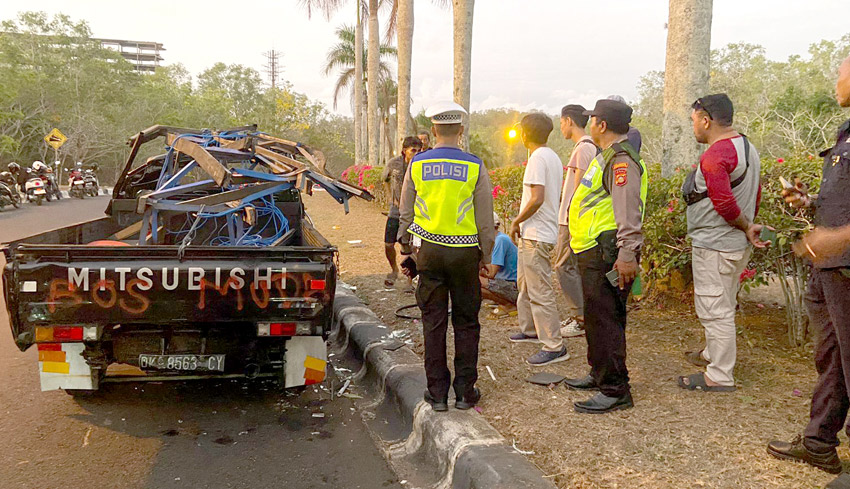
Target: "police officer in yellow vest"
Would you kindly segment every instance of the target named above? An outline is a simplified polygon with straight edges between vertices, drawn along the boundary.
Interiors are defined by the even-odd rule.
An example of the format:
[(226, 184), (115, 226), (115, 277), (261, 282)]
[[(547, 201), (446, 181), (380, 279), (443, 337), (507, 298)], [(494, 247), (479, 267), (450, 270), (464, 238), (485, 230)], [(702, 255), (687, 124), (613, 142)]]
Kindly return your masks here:
[(592, 116), (590, 134), (596, 144), (603, 150), (590, 164), (572, 198), (569, 213), (570, 245), (578, 260), (584, 297), (586, 336), (588, 344), (588, 362), (592, 370), (586, 377), (565, 380), (568, 389), (600, 391), (588, 400), (574, 404), (576, 411), (583, 413), (605, 413), (633, 406), (626, 363), (626, 305), (632, 284), (638, 272), (639, 255), (643, 242), (642, 223), (647, 190), (647, 170), (639, 155), (627, 141), (632, 109), (624, 103), (612, 100), (599, 100), (593, 110), (583, 113)]
[[(400, 211), (399, 241), (402, 245), (402, 254), (410, 254), (411, 234), (421, 239), (421, 248), (416, 256), (415, 269), (407, 259), (401, 264), (407, 276), (418, 272), (419, 282), (416, 294), (422, 317), (425, 351), (425, 367), (428, 387), (425, 397), (435, 411), (447, 411), (449, 386), (453, 386), (456, 397), (456, 409), (469, 409), (479, 401), (480, 393), (476, 387), (480, 324), (478, 318), (481, 301), (479, 272), (489, 261), (494, 244), (495, 232), (491, 186), (486, 169), (479, 158), (460, 149), (459, 140), (463, 133), (463, 116), (467, 114), (463, 107), (453, 102), (443, 102), (431, 108), (426, 114), (433, 124), (432, 133), (437, 140), (434, 148), (420, 153), (413, 158), (403, 184)], [(446, 339), (450, 298), (455, 341), (455, 377), (452, 383), (447, 363)]]

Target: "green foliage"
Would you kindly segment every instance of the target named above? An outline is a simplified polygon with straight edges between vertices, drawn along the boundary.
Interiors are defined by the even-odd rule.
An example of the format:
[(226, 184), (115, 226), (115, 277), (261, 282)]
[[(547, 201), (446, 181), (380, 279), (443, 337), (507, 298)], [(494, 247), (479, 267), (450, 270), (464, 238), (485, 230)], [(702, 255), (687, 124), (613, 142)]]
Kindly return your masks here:
[[(201, 128), (224, 128), (256, 123), (266, 132), (301, 142), (324, 151), (330, 172), (338, 173), (353, 162), (353, 129), (348, 119), (331, 116), (322, 105), (295, 91), (287, 83), (274, 90), (266, 88), (257, 70), (240, 65), (215, 64), (197, 77), (197, 88), (193, 87), (191, 77), (181, 65), (160, 67), (154, 74), (139, 74), (116, 52), (105, 48), (92, 38), (87, 24), (62, 15), (51, 17), (41, 12), (26, 12), (0, 26), (0, 167), (13, 160), (27, 165), (34, 160), (53, 161), (54, 153), (41, 139), (55, 126), (70, 138), (56, 156), (67, 165), (75, 161), (98, 164), (101, 180), (106, 183), (116, 180), (127, 153), (126, 140), (141, 129), (156, 124)], [(146, 152), (162, 150), (151, 147)], [(151, 154), (141, 154), (141, 161)]]
[(525, 167), (521, 165), (511, 165), (498, 168), (490, 171), (490, 177), (493, 188), (494, 204), (494, 210), (501, 218), (503, 223), (510, 223), (519, 212), (519, 208), (522, 194), (522, 185)]
[(496, 165), (497, 158), (494, 152), (484, 141), (478, 133), (471, 133), (469, 139), (469, 147), (471, 153), (481, 158), (486, 168), (494, 168)]
[[(726, 92), (735, 104), (735, 127), (749, 136), (765, 158), (805, 158), (832, 144), (836, 128), (847, 116), (834, 101), (834, 89), (838, 66), (850, 51), (850, 33), (835, 41), (821, 41), (810, 46), (808, 56), (791, 56), (785, 61), (769, 60), (763, 47), (744, 43), (730, 44), (711, 53), (710, 93)], [(650, 72), (641, 79), (633, 122), (643, 135), (642, 155), (646, 161), (661, 161), (661, 136), (664, 72)]]

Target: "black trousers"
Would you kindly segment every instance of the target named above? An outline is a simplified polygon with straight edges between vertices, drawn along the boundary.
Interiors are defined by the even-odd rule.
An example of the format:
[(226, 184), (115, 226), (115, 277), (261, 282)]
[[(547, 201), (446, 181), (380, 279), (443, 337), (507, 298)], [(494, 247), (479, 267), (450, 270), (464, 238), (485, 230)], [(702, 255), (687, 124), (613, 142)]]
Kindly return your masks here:
[(613, 268), (616, 257), (603, 256), (602, 248), (598, 246), (576, 255), (581, 276), (584, 299), (585, 327), (588, 350), (587, 356), (591, 371), (591, 375), (603, 394), (613, 397), (625, 396), (630, 391), (628, 371), (626, 365), (626, 338), (625, 331), (627, 319), (626, 306), (631, 284), (624, 290), (612, 286), (605, 275)]
[[(454, 387), (456, 397), (471, 397), (477, 377), (477, 369), (480, 328), (478, 317), (481, 301), (481, 290), (478, 274), (478, 264), (482, 254), (477, 247), (452, 248), (423, 241), (417, 260), (419, 283), (416, 294), (418, 304), (422, 312), (425, 349), (425, 367), (429, 393), (433, 399), (440, 401), (447, 399), (450, 385)], [(452, 305), (452, 322), (455, 338), (455, 355), (454, 359), (455, 375), (453, 384), (447, 364), (446, 342), (448, 322), (449, 297)]]
[[(811, 325), (816, 336), (815, 359), (816, 370), (819, 374), (812, 400), (809, 423), (804, 432), (806, 446), (813, 450), (825, 450), (839, 445), (837, 435), (845, 424), (850, 404), (848, 389), (850, 385), (850, 278), (842, 274), (840, 270), (825, 270), (813, 269), (808, 286), (806, 300)], [(850, 435), (850, 425), (846, 428)]]

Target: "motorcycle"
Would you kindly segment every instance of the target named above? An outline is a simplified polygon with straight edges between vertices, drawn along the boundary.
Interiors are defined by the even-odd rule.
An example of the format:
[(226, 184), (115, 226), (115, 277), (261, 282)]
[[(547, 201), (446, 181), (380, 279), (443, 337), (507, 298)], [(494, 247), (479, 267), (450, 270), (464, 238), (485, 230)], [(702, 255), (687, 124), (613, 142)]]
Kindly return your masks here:
[(11, 205), (16, 208), (20, 207), (21, 201), (21, 197), (17, 190), (15, 177), (9, 171), (0, 172), (0, 210), (2, 210), (5, 205)]
[(77, 170), (73, 170), (70, 174), (69, 181), (69, 197), (76, 198), (84, 199), (87, 193), (86, 182), (81, 171)]
[(0, 181), (0, 211), (2, 211), (6, 205), (11, 205), (15, 208), (19, 208), (19, 202), (20, 196), (18, 196), (16, 191), (11, 189), (4, 183)]
[(31, 202), (35, 201), (38, 206), (42, 205), (44, 199), (48, 198), (48, 196), (43, 179), (39, 176), (28, 172), (27, 179), (25, 185), (25, 192), (28, 202)]
[(85, 190), (90, 196), (95, 197), (99, 194), (99, 183), (94, 173), (91, 169), (85, 171), (84, 179), (85, 183)]
[(54, 197), (57, 201), (61, 199), (61, 191), (55, 179), (52, 171), (48, 167), (47, 171), (40, 174), (40, 178), (42, 179), (46, 193), (46, 198), (49, 203)]

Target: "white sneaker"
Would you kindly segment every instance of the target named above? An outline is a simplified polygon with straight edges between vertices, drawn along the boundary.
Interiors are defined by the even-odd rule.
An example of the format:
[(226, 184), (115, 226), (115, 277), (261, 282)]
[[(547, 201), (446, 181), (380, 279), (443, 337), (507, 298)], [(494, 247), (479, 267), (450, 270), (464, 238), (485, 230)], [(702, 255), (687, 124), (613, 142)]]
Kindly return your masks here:
[(575, 319), (569, 319), (561, 322), (561, 326), (560, 331), (562, 337), (567, 338), (582, 336), (585, 334), (585, 331)]

